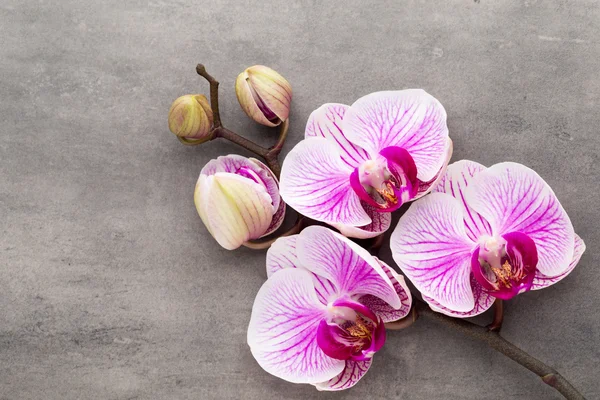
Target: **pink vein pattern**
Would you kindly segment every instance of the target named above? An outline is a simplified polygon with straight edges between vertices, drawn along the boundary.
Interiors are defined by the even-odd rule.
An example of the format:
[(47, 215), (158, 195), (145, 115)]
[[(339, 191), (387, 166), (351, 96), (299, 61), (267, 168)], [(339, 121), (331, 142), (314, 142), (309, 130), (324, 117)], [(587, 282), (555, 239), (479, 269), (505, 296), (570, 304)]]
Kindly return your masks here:
[(392, 91), (372, 93), (357, 100), (346, 112), (343, 123), (342, 129), (349, 140), (367, 150), (372, 154), (377, 154), (381, 149), (391, 146), (401, 147), (408, 151), (413, 158), (418, 170), (418, 178), (422, 181), (430, 181), (443, 165), (448, 131), (446, 124), (446, 113), (442, 105), (434, 98), (421, 89), (411, 89), (398, 92)]
[(387, 303), (375, 296), (370, 295), (366, 295), (359, 298), (359, 302), (365, 305), (379, 317), (384, 323), (396, 321), (406, 316), (410, 311), (412, 303), (412, 298), (409, 290), (404, 281), (404, 278), (397, 274), (395, 272), (391, 267), (379, 259), (378, 261), (392, 282), (396, 292), (400, 298), (402, 306), (398, 309), (394, 309)]
[(373, 359), (362, 361), (357, 361), (347, 360), (344, 369), (340, 374), (326, 382), (315, 384), (318, 389), (324, 391), (337, 391), (347, 389), (355, 385), (366, 373), (370, 367)]
[(308, 271), (292, 268), (288, 268), (280, 271), (269, 279), (260, 290), (255, 301), (248, 331), (248, 342), (254, 356), (263, 369), (274, 375), (291, 382), (316, 383), (330, 379), (340, 373), (345, 366), (344, 361), (333, 359), (325, 355), (318, 345), (316, 339), (317, 328), (324, 315), (325, 306), (319, 301), (315, 292), (311, 275)]
[(573, 258), (574, 244), (574, 233), (571, 221), (551, 189), (535, 171), (517, 163), (500, 163), (478, 173), (466, 193), (467, 203), (490, 223), (494, 234), (503, 234), (517, 231), (528, 235), (536, 244), (539, 258), (537, 268), (544, 275), (553, 276), (561, 274), (567, 270)]
[(316, 137), (322, 137), (327, 139), (336, 144), (340, 151), (340, 156), (344, 163), (353, 168), (370, 159), (369, 155), (367, 151), (349, 141), (344, 134), (341, 128), (342, 120), (346, 111), (350, 107), (342, 104), (334, 104), (330, 103), (323, 105), (319, 108), (311, 113), (308, 120), (305, 132), (305, 138)]
[(351, 172), (348, 166), (341, 161), (336, 145), (323, 138), (313, 138), (299, 143), (288, 155), (282, 169), (281, 178), (281, 194), (288, 204), (297, 211), (318, 220), (329, 223), (339, 223), (357, 226), (361, 226), (369, 224), (371, 220), (362, 207), (359, 198), (349, 184), (349, 176)]

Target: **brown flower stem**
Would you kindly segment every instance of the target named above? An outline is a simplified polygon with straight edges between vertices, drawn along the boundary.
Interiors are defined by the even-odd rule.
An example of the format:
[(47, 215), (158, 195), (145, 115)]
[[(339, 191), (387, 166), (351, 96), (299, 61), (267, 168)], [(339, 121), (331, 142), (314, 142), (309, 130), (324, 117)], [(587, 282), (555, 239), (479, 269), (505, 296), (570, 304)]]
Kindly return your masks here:
[(213, 124), (214, 128), (218, 128), (222, 125), (221, 122), (219, 109), (218, 96), (218, 90), (219, 82), (207, 72), (205, 66), (202, 64), (198, 64), (196, 67), (196, 71), (199, 75), (203, 77), (209, 82), (210, 88), (210, 95), (211, 107), (213, 114)]
[(491, 330), (487, 327), (483, 327), (463, 319), (452, 318), (431, 310), (427, 304), (419, 300), (414, 299), (414, 306), (417, 310), (419, 316), (425, 319), (428, 319), (485, 343), (495, 350), (503, 354), (540, 377), (542, 381), (552, 387), (564, 396), (567, 400), (585, 400), (585, 398), (571, 383), (558, 372), (541, 361), (535, 358), (502, 337), (498, 331)]
[[(286, 140), (289, 126), (289, 120), (284, 120), (280, 126), (280, 132), (277, 142), (271, 147), (267, 149), (236, 133), (224, 127), (220, 117), (218, 95), (218, 90), (219, 82), (211, 75), (206, 70), (205, 65), (199, 64), (196, 67), (196, 72), (209, 82), (210, 89), (210, 101), (213, 114), (213, 127), (210, 140), (217, 138), (223, 138), (244, 148), (264, 159), (266, 164), (279, 179), (281, 167), (278, 161), (278, 157)], [(203, 140), (180, 138), (181, 142), (187, 145), (197, 145), (203, 143)]]
[(503, 300), (497, 298), (494, 303), (494, 315), (492, 323), (487, 326), (488, 330), (498, 332), (501, 330), (504, 316), (504, 311)]

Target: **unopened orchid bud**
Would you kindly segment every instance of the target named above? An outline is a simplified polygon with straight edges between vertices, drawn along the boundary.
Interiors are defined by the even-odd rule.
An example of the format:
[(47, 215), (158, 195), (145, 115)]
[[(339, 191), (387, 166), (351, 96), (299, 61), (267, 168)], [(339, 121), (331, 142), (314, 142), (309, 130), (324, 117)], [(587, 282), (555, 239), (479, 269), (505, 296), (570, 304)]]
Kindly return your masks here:
[(195, 189), (194, 200), (198, 213), (208, 230), (221, 246), (229, 250), (237, 249), (245, 242), (268, 235), (278, 229), (283, 221), (285, 212), (285, 204), (280, 198), (278, 181), (270, 170), (261, 162), (255, 159), (234, 155), (227, 155), (210, 161), (202, 170)]
[(257, 65), (248, 68), (237, 77), (235, 88), (238, 100), (242, 108), (247, 115), (256, 122), (268, 126), (273, 127), (278, 125), (288, 119), (292, 94), (292, 90), (288, 81), (282, 76), (271, 68), (261, 65)]
[(168, 121), (171, 132), (181, 138), (210, 140), (211, 129), (213, 121), (213, 114), (208, 101), (204, 95), (184, 95), (175, 100), (170, 108)]

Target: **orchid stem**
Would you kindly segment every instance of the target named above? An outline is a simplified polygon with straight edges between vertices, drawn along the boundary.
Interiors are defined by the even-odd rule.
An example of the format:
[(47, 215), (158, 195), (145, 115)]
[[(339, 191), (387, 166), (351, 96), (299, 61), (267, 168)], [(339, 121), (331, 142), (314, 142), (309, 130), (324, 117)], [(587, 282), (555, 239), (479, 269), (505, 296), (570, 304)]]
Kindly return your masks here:
[(552, 387), (564, 396), (567, 400), (585, 400), (585, 398), (568, 380), (555, 370), (508, 341), (501, 336), (498, 331), (492, 330), (487, 327), (483, 327), (462, 319), (452, 318), (431, 310), (427, 304), (414, 298), (414, 308), (416, 308), (419, 316), (436, 322), (460, 332), (475, 339), (485, 343), (495, 350), (503, 354), (540, 377), (542, 381)]
[(494, 315), (492, 323), (487, 326), (488, 330), (498, 332), (501, 330), (504, 316), (504, 311), (503, 300), (497, 298), (494, 303)]
[[(242, 147), (264, 159), (266, 164), (276, 176), (278, 179), (281, 171), (281, 167), (278, 161), (278, 157), (286, 140), (289, 126), (289, 120), (283, 121), (280, 126), (279, 136), (277, 142), (271, 147), (267, 149), (240, 135), (224, 127), (223, 126), (220, 116), (218, 96), (218, 90), (219, 82), (211, 75), (207, 71), (203, 64), (196, 65), (196, 72), (208, 81), (210, 88), (210, 101), (213, 114), (213, 128), (211, 134), (211, 140), (217, 138), (223, 138)], [(182, 143), (190, 145), (201, 144), (203, 141), (182, 141)]]

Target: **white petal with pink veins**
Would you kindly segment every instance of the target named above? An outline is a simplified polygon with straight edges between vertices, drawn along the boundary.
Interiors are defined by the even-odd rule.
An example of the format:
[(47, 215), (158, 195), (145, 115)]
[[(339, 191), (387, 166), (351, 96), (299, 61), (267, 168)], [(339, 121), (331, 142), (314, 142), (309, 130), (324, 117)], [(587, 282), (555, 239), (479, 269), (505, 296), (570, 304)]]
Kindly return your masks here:
[(487, 311), (493, 304), (496, 298), (487, 293), (475, 279), (476, 278), (471, 277), (471, 285), (473, 292), (475, 305), (471, 310), (463, 312), (456, 312), (443, 306), (433, 299), (423, 295), (423, 298), (433, 310), (453, 317), (464, 318), (475, 316)]
[[(276, 240), (271, 246), (267, 252), (266, 262), (267, 272), (267, 277), (271, 277), (276, 272), (285, 268), (300, 268), (296, 254), (296, 241), (299, 235), (292, 235), (287, 237), (282, 237)], [(323, 304), (327, 304), (328, 300), (337, 294), (337, 289), (330, 281), (311, 272), (316, 292), (319, 299)]]
[(409, 289), (405, 282), (404, 277), (398, 274), (388, 265), (381, 260), (377, 259), (380, 264), (392, 282), (397, 293), (400, 298), (402, 305), (400, 309), (395, 309), (385, 302), (377, 297), (370, 295), (366, 295), (359, 298), (359, 302), (365, 305), (379, 317), (384, 323), (396, 321), (405, 317), (410, 311), (412, 304), (412, 297)]
[(465, 160), (460, 161), (450, 164), (442, 178), (438, 184), (433, 190), (435, 192), (445, 193), (451, 195), (461, 202), (464, 212), (464, 217), (466, 228), (466, 232), (470, 239), (477, 242), (482, 235), (492, 235), (489, 223), (480, 215), (476, 211), (469, 207), (465, 199), (465, 192), (467, 187), (473, 182), (473, 178), (480, 172), (486, 169), (486, 167), (476, 162)]
[(326, 138), (310, 138), (302, 141), (295, 146), (286, 157), (282, 167), (280, 189), (281, 196), (287, 204), (300, 213), (313, 219), (328, 223), (337, 223), (359, 226), (370, 224), (371, 220), (363, 208), (360, 199), (351, 187), (349, 179), (352, 169), (340, 159), (338, 148)]
[(425, 295), (434, 299), (442, 305), (455, 311), (463, 312), (471, 310), (474, 306), (473, 292), (470, 284), (471, 266), (471, 253), (476, 244), (466, 236), (462, 207), (456, 199), (449, 195), (438, 193), (432, 193), (414, 203), (401, 218), (391, 237), (390, 243), (394, 259), (406, 277)]
[(521, 164), (505, 162), (493, 166), (478, 173), (464, 195), (468, 205), (488, 221), (495, 236), (513, 232), (520, 232), (529, 236), (535, 243), (538, 255), (537, 269), (546, 276), (560, 275), (569, 268), (574, 255), (574, 231), (570, 219), (550, 187), (536, 172)]
[(349, 141), (344, 134), (341, 128), (343, 116), (349, 107), (348, 105), (328, 103), (323, 105), (311, 113), (308, 120), (305, 133), (305, 138), (316, 137), (322, 137), (328, 139), (338, 147), (340, 156), (343, 161), (351, 167), (354, 168), (366, 161), (370, 159), (369, 155), (365, 150)]
[(373, 359), (367, 359), (369, 360), (359, 361), (347, 360), (343, 371), (335, 377), (325, 382), (315, 384), (316, 388), (321, 391), (337, 391), (350, 388), (356, 384), (366, 373), (370, 367)]
[(550, 277), (544, 275), (538, 271), (533, 281), (532, 290), (539, 290), (554, 284), (560, 281), (568, 275), (575, 268), (579, 261), (586, 248), (584, 241), (575, 233), (574, 255), (568, 269), (564, 272), (557, 276)]
[(261, 367), (270, 374), (294, 383), (317, 383), (329, 380), (341, 373), (345, 367), (344, 361), (331, 358), (323, 353), (316, 340), (317, 328), (325, 313), (325, 306), (318, 300), (314, 287), (311, 274), (307, 271), (293, 268), (286, 268), (275, 273), (262, 286), (255, 300), (248, 330), (248, 343), (255, 358)]
[(453, 153), (453, 144), (452, 140), (448, 136), (447, 140), (446, 151), (446, 157), (442, 166), (442, 167), (430, 181), (424, 182), (419, 181), (419, 185), (416, 196), (412, 200), (416, 200), (431, 192), (439, 183), (443, 178), (445, 174), (446, 169), (451, 158)]
[(370, 224), (358, 227), (340, 224), (331, 224), (337, 229), (346, 237), (364, 239), (376, 237), (385, 232), (389, 229), (391, 223), (392, 217), (390, 212), (379, 212), (372, 206), (365, 202), (361, 202), (364, 210), (368, 214), (372, 221)]
[(402, 147), (410, 153), (417, 167), (417, 178), (424, 182), (431, 180), (437, 173), (443, 165), (446, 155), (448, 131), (446, 123), (446, 113), (439, 101), (421, 89), (407, 89), (409, 90), (375, 92), (358, 99), (346, 112), (343, 121), (342, 129), (346, 137), (352, 142), (368, 151), (372, 156), (377, 154), (383, 149), (390, 146)]
[(377, 260), (364, 249), (343, 236), (321, 226), (312, 226), (303, 230), (299, 236), (296, 244), (298, 260), (300, 265), (321, 277), (328, 279), (338, 290), (341, 295), (350, 295), (370, 294), (380, 298), (395, 308), (400, 308), (402, 304), (391, 281)]

